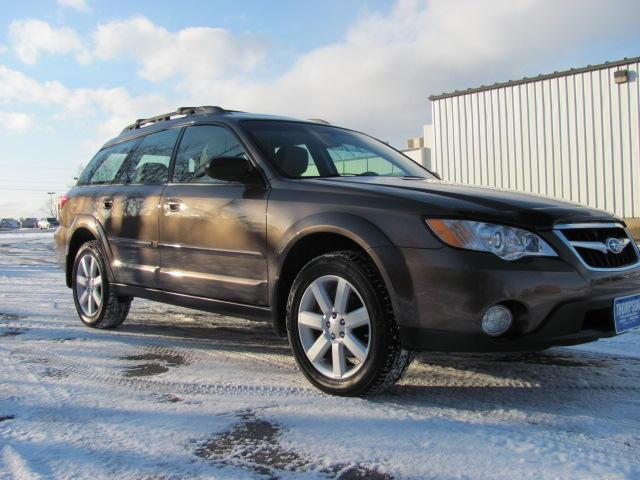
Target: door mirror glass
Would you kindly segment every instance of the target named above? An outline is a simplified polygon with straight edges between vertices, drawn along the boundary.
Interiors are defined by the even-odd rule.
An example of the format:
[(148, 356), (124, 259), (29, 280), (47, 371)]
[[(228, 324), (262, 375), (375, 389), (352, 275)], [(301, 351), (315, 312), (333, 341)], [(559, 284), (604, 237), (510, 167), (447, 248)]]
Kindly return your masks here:
[(214, 179), (228, 182), (241, 183), (249, 185), (255, 185), (259, 184), (257, 173), (249, 161), (241, 157), (223, 157), (213, 158), (206, 167), (205, 170), (206, 175)]

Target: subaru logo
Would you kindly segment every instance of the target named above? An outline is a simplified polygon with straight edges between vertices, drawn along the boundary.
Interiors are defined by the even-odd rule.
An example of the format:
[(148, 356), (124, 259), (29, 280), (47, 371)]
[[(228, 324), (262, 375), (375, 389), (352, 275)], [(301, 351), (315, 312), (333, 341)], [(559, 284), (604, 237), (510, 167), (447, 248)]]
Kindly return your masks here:
[(616, 238), (607, 238), (605, 242), (608, 251), (612, 253), (617, 254), (621, 253), (624, 248), (626, 247), (626, 243), (629, 243)]

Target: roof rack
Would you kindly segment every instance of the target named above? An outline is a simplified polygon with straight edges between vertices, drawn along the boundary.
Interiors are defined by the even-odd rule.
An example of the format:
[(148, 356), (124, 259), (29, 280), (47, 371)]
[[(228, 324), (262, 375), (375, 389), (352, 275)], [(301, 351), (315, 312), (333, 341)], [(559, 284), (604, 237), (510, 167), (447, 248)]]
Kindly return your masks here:
[(170, 120), (174, 117), (198, 114), (218, 114), (227, 113), (228, 111), (218, 106), (199, 106), (195, 107), (180, 107), (175, 111), (160, 115), (144, 119), (138, 119), (132, 124), (124, 128), (121, 134), (132, 130), (138, 129), (146, 125), (157, 123), (162, 121), (166, 121)]

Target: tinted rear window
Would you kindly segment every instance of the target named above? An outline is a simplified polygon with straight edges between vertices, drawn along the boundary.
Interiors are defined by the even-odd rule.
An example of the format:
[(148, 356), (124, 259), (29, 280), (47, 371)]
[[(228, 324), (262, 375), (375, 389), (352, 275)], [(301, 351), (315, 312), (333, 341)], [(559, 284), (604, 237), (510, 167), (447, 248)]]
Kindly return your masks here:
[(136, 147), (134, 152), (130, 155), (124, 168), (118, 175), (118, 183), (151, 184), (160, 184), (168, 182), (168, 173), (172, 154), (180, 129), (176, 128), (150, 134), (142, 138), (140, 144)]
[(92, 159), (79, 178), (78, 185), (85, 185), (106, 184), (113, 183), (127, 158), (140, 141), (137, 139), (101, 149)]

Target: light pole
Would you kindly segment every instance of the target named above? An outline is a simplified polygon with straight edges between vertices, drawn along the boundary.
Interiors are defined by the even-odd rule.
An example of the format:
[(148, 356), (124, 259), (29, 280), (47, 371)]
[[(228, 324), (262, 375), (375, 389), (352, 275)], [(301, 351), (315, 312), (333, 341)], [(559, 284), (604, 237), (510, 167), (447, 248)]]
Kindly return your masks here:
[(53, 203), (53, 194), (54, 196), (56, 192), (47, 192), (50, 198), (50, 212), (52, 217), (56, 217), (57, 219), (57, 212), (54, 212)]

